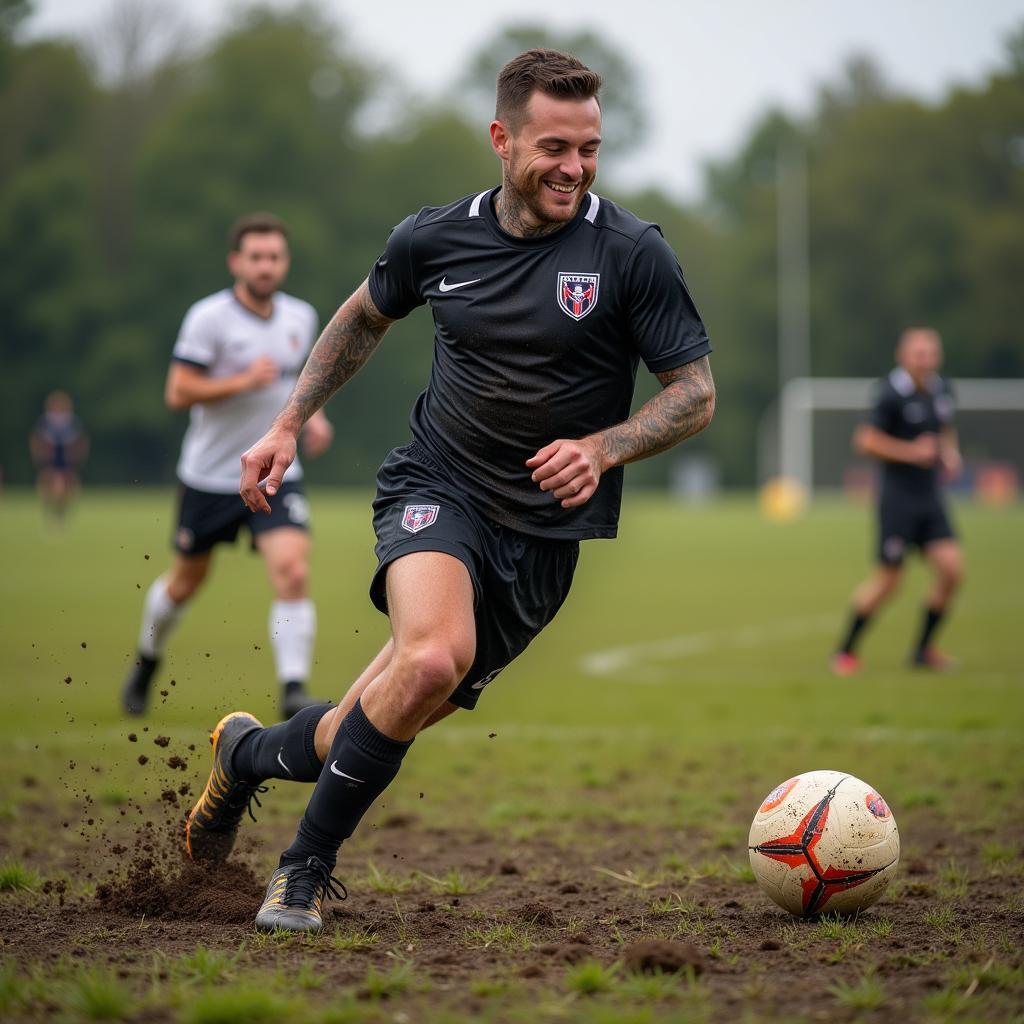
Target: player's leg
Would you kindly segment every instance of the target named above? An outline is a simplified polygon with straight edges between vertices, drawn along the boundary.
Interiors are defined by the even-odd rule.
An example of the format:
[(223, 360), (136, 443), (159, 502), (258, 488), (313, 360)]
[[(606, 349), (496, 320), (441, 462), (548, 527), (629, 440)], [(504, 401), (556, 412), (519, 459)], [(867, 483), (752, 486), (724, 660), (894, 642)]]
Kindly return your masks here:
[(128, 714), (144, 714), (147, 695), (168, 638), (180, 620), (190, 600), (205, 580), (210, 568), (213, 548), (220, 542), (234, 542), (246, 512), (237, 495), (213, 493), (183, 487), (179, 490), (178, 515), (173, 544), (176, 554), (170, 570), (151, 585), (145, 598), (137, 657), (124, 685), (122, 702)]
[(303, 708), (324, 702), (307, 694), (306, 686), (311, 673), (317, 625), (316, 608), (308, 592), (309, 563), (311, 543), (309, 533), (304, 529), (288, 526), (260, 532), (253, 539), (265, 563), (274, 598), (270, 610), (268, 627), (277, 676), (281, 687), (280, 706), (282, 718), (289, 718)]
[(840, 642), (829, 662), (833, 673), (842, 677), (853, 676), (860, 671), (861, 665), (857, 650), (864, 631), (877, 611), (889, 600), (899, 587), (903, 574), (903, 564), (909, 538), (913, 535), (912, 507), (899, 495), (883, 494), (878, 509), (878, 540), (876, 552), (877, 564), (871, 575), (856, 588), (851, 598), (846, 627)]
[(144, 602), (136, 658), (126, 678), (122, 693), (123, 708), (128, 714), (140, 715), (145, 712), (151, 683), (158, 669), (166, 643), (180, 620), (188, 603), (207, 577), (212, 561), (212, 551), (206, 551), (195, 555), (177, 553), (167, 573), (157, 578), (148, 589)]
[(923, 552), (932, 569), (933, 579), (927, 596), (920, 633), (912, 657), (913, 665), (938, 670), (949, 670), (955, 666), (954, 660), (938, 651), (933, 644), (934, 635), (945, 616), (954, 596), (962, 584), (964, 572), (962, 551), (959, 542), (953, 537), (946, 537), (931, 542), (924, 547)]
[(419, 550), (396, 559), (386, 567), (387, 606), (392, 625), (393, 649), (382, 672), (365, 686), (336, 731), (315, 788), (291, 846), (282, 855), (257, 920), (257, 927), (316, 931), (321, 925), (319, 906), (325, 892), (330, 891), (330, 878), (340, 845), (352, 833), (367, 810), (393, 780), (416, 733), (442, 709), (475, 658), (474, 585), (464, 562), (441, 551)]
[[(195, 860), (217, 862), (225, 860), (233, 847), (238, 828), (253, 796), (264, 791), (263, 783), (271, 779), (311, 783), (319, 778), (325, 759), (341, 723), (368, 685), (382, 673), (390, 661), (394, 642), (390, 640), (351, 686), (338, 706), (325, 703), (305, 708), (281, 723), (266, 728), (248, 712), (234, 712), (220, 720), (211, 736), (212, 766), (206, 787), (186, 819), (185, 834), (187, 853)], [(424, 729), (458, 709), (447, 701), (424, 722)]]
[(270, 515), (249, 513), (246, 520), (253, 537), (253, 546), (263, 557), (273, 594), (268, 627), (280, 687), (280, 715), (286, 719), (303, 708), (324, 703), (322, 699), (309, 696), (306, 687), (312, 669), (317, 623), (315, 606), (308, 593), (309, 566), (311, 543), (309, 531), (310, 513), (309, 504), (299, 483), (287, 482), (270, 500)]

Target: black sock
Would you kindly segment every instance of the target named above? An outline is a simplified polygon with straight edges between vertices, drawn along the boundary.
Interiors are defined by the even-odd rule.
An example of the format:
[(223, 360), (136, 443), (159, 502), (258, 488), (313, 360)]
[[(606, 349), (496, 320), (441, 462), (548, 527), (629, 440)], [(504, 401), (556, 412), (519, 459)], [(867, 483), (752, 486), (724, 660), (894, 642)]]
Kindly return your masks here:
[(857, 612), (853, 612), (848, 631), (845, 639), (839, 650), (840, 653), (845, 653), (852, 654), (858, 639), (859, 635), (870, 619), (870, 615)]
[(323, 765), (315, 751), (315, 732), (320, 719), (333, 708), (333, 704), (325, 703), (304, 708), (285, 722), (251, 732), (240, 740), (232, 758), (232, 767), (244, 781), (261, 782), (267, 779), (282, 779), (291, 781), (314, 782), (319, 778)]
[(926, 608), (922, 630), (915, 654), (919, 656), (925, 652), (929, 645), (932, 636), (942, 619), (944, 614), (944, 609)]
[(403, 757), (413, 741), (398, 741), (381, 734), (368, 719), (358, 700), (339, 728), (292, 845), (281, 856), (280, 865), (303, 863), (312, 855), (333, 869), (341, 843), (350, 836), (367, 810), (397, 775)]

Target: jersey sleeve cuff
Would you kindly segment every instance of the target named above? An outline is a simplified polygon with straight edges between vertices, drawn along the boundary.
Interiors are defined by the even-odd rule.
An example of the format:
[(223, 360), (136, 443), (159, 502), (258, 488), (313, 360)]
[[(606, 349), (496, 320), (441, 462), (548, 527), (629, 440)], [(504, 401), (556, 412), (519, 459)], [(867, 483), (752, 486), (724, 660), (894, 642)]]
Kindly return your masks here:
[(194, 367), (195, 368), (203, 370), (209, 370), (209, 364), (190, 358), (177, 355), (171, 355), (172, 362)]
[(690, 363), (710, 353), (713, 349), (710, 342), (706, 337), (703, 342), (687, 348), (679, 353), (662, 357), (656, 360), (645, 361), (645, 364), (650, 372), (655, 373), (667, 371)]

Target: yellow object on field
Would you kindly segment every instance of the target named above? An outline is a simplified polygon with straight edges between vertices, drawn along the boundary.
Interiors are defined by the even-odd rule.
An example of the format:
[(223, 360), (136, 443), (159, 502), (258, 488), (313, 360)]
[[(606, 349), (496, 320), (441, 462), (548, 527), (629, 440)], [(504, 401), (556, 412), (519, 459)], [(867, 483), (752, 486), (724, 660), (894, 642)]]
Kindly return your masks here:
[(796, 520), (806, 511), (808, 497), (806, 489), (800, 482), (793, 479), (778, 477), (767, 481), (761, 488), (759, 494), (759, 507), (763, 516), (772, 521), (782, 522)]

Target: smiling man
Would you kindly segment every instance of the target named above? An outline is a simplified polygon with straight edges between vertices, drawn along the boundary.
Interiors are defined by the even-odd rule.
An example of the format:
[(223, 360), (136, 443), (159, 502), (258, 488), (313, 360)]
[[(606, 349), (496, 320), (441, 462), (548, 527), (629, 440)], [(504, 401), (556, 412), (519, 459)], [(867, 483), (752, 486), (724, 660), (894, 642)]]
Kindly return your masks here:
[[(309, 417), (364, 364), (391, 324), (426, 302), (435, 323), (434, 361), (428, 385), (411, 411), (412, 442), (391, 452), (379, 471), (374, 512), (378, 566), (370, 587), (371, 600), (390, 618), (391, 638), (334, 709), (311, 709), (290, 722), (266, 729), (244, 711), (225, 716), (214, 731), (211, 782), (188, 818), (185, 841), (193, 859), (215, 861), (227, 857), (249, 797), (270, 777), (317, 783), (293, 843), (282, 855), (255, 923), (262, 929), (318, 930), (339, 847), (395, 776), (417, 732), (459, 709), (473, 709), (484, 690), (554, 617), (568, 594), (581, 540), (616, 536), (624, 464), (666, 450), (705, 427), (714, 412), (714, 387), (708, 363), (709, 342), (674, 255), (657, 228), (591, 192), (601, 139), (600, 77), (574, 58), (551, 50), (530, 50), (501, 69), (490, 138), (502, 167), (502, 185), (407, 218), (396, 227), (368, 278), (341, 307), (318, 341), (287, 405), (265, 436), (242, 456), (241, 495), (250, 509), (265, 511), (296, 451), (296, 437)], [(658, 377), (663, 389), (631, 417), (629, 413), (639, 359)]]

